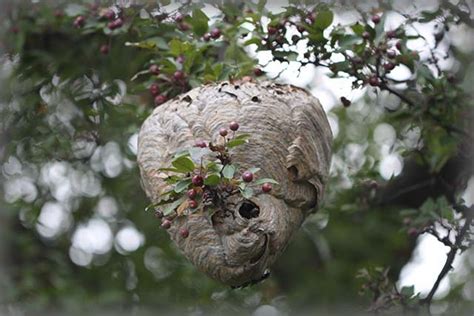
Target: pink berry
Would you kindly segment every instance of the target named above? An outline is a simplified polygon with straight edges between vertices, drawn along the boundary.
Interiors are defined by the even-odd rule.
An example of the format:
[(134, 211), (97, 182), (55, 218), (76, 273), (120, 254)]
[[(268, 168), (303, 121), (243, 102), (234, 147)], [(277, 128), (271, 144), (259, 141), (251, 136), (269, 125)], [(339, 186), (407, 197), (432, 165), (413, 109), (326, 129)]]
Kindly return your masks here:
[(192, 177), (192, 184), (196, 186), (202, 186), (203, 184), (203, 177), (200, 175), (196, 175)]
[(237, 131), (239, 128), (239, 124), (237, 122), (233, 121), (229, 124), (229, 129), (233, 131)]
[(171, 221), (167, 219), (163, 219), (161, 225), (161, 227), (165, 229), (169, 229), (171, 226)]
[(198, 205), (197, 201), (193, 200), (189, 200), (188, 203), (189, 207), (193, 209), (197, 208)]
[(262, 186), (262, 191), (265, 193), (267, 193), (271, 191), (272, 189), (272, 185), (269, 183), (264, 183)]
[(387, 51), (387, 57), (392, 59), (396, 57), (396, 52), (392, 50), (388, 50), (390, 51)]
[(278, 31), (278, 29), (276, 27), (270, 26), (268, 28), (268, 34), (273, 35), (277, 33)]
[(179, 13), (174, 17), (175, 22), (179, 23), (183, 21), (184, 19), (184, 15)]
[(207, 146), (206, 142), (205, 142), (202, 140), (198, 140), (197, 142), (196, 140), (195, 147), (203, 148), (206, 148)]
[(157, 95), (154, 100), (155, 105), (158, 106), (166, 102), (167, 101), (167, 97), (165, 95), (159, 94), (161, 95)]
[(180, 236), (183, 238), (187, 238), (189, 235), (189, 230), (186, 228), (181, 228), (179, 231)]
[(180, 71), (175, 71), (173, 75), (173, 77), (176, 81), (180, 81), (184, 79), (185, 77), (185, 76), (184, 72)]
[(74, 20), (74, 24), (73, 22), (74, 27), (79, 28), (83, 27), (85, 23), (85, 17), (83, 16), (79, 16)]
[(242, 178), (244, 182), (251, 182), (253, 180), (253, 176), (252, 172), (248, 171), (246, 171), (242, 174)]
[(221, 36), (221, 32), (220, 29), (216, 28), (214, 29), (210, 32), (210, 34), (211, 38), (216, 39), (217, 39)]
[(187, 195), (189, 198), (189, 199), (193, 200), (195, 199), (197, 195), (197, 191), (195, 189), (191, 189), (187, 191)]
[(261, 76), (263, 75), (263, 71), (259, 68), (254, 68), (253, 73), (254, 71), (255, 76)]
[(369, 78), (369, 84), (372, 86), (377, 87), (375, 86), (380, 86), (380, 81), (378, 77), (374, 75)]
[(378, 15), (373, 15), (371, 19), (374, 24), (376, 24), (380, 23), (381, 19), (382, 18)]
[(205, 33), (203, 36), (204, 41), (208, 42), (209, 40), (210, 42), (211, 37), (210, 33)]
[(153, 65), (150, 65), (149, 70), (149, 72), (155, 75), (158, 75), (160, 72), (159, 66), (155, 64), (151, 64)]
[(149, 90), (150, 92), (153, 96), (157, 96), (160, 92), (160, 89), (158, 84), (156, 83), (152, 83), (150, 86)]
[(227, 136), (228, 132), (225, 128), (221, 128), (219, 131), (219, 134), (223, 137)]
[(109, 45), (105, 44), (104, 44), (100, 46), (100, 50), (101, 54), (106, 55), (109, 53), (110, 49)]

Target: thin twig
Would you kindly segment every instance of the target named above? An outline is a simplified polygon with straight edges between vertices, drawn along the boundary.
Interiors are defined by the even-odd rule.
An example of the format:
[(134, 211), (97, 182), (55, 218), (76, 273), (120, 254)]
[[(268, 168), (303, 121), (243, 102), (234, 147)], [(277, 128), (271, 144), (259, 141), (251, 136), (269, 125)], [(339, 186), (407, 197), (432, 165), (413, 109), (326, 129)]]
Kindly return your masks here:
[(421, 303), (426, 304), (429, 306), (440, 284), (443, 279), (448, 273), (452, 269), (452, 265), (454, 261), (457, 251), (462, 248), (462, 244), (465, 236), (468, 232), (471, 224), (473, 220), (474, 210), (474, 205), (469, 210), (465, 215), (466, 216), (464, 224), (456, 238), (454, 245), (451, 246), (451, 249), (447, 256), (446, 261), (433, 286), (428, 295)]

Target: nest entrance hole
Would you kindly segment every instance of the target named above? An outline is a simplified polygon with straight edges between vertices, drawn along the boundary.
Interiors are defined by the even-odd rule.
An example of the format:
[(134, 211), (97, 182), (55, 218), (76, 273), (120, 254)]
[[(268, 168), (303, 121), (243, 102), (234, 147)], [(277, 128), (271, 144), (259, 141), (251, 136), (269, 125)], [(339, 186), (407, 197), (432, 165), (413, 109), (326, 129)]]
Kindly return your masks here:
[(239, 208), (239, 214), (244, 218), (249, 219), (258, 217), (260, 213), (260, 209), (259, 208), (256, 204), (251, 201), (248, 200), (243, 202), (241, 206)]

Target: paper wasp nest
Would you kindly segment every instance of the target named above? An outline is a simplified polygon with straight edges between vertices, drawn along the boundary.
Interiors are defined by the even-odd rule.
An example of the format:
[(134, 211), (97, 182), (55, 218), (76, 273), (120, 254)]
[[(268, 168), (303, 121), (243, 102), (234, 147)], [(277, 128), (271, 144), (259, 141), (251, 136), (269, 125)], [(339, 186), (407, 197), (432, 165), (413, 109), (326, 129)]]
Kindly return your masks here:
[[(157, 169), (170, 165), (173, 156), (178, 149), (193, 146), (198, 139), (217, 139), (220, 127), (227, 127), (230, 121), (239, 121), (241, 132), (251, 134), (249, 142), (232, 150), (232, 158), (243, 168), (260, 167), (259, 176), (275, 179), (278, 183), (269, 194), (257, 194), (249, 200), (237, 195), (228, 201), (227, 208), (233, 216), (211, 219), (207, 216), (195, 215), (177, 217), (168, 231), (173, 241), (190, 261), (201, 271), (213, 278), (231, 286), (240, 286), (260, 280), (285, 248), (293, 233), (298, 229), (308, 214), (316, 210), (322, 198), (330, 164), (332, 134), (325, 114), (317, 99), (304, 90), (293, 86), (264, 82), (237, 81), (206, 85), (194, 89), (156, 108), (143, 124), (139, 136), (138, 161), (144, 188), (152, 202), (158, 201), (160, 194), (170, 189)], [(181, 227), (189, 228), (189, 238), (182, 238), (178, 232)], [(245, 212), (249, 208), (258, 209), (251, 217)]]

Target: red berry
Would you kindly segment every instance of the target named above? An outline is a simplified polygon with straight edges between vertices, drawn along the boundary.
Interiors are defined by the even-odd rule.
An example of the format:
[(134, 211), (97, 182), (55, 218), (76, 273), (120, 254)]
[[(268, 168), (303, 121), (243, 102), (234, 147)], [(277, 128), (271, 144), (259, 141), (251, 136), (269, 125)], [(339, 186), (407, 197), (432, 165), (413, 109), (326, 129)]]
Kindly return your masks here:
[(264, 183), (262, 186), (262, 191), (265, 193), (267, 193), (271, 191), (272, 189), (272, 185), (269, 183)]
[(192, 177), (192, 184), (196, 186), (202, 186), (203, 184), (203, 177), (200, 175), (196, 175)]
[(175, 71), (173, 75), (173, 77), (176, 81), (180, 81), (184, 79), (185, 77), (185, 76), (184, 72), (180, 71)]
[(184, 15), (179, 13), (174, 17), (175, 22), (179, 23), (183, 21), (184, 19)]
[(395, 64), (391, 62), (388, 62), (383, 65), (383, 66), (386, 71), (390, 71), (394, 69), (395, 68)]
[(237, 131), (239, 128), (239, 124), (237, 122), (233, 121), (229, 124), (229, 129), (233, 131)]
[(219, 131), (219, 134), (224, 137), (227, 136), (228, 132), (225, 128), (221, 128)]
[(116, 27), (118, 28), (122, 27), (124, 22), (122, 18), (119, 18), (115, 20)]
[(398, 41), (396, 44), (396, 47), (400, 52), (402, 48), (402, 44), (401, 41)]
[(181, 55), (179, 55), (176, 59), (176, 60), (178, 63), (183, 64), (185, 61), (185, 56)]
[(362, 33), (362, 37), (367, 40), (371, 38), (371, 36), (369, 32), (366, 31)]
[(188, 203), (189, 208), (195, 209), (195, 207), (196, 209), (198, 205), (197, 201), (193, 200), (189, 200)]
[(349, 100), (345, 97), (341, 97), (340, 99), (344, 107), (349, 107), (351, 105), (351, 101)]
[(277, 28), (272, 26), (268, 26), (268, 34), (272, 35), (277, 33), (278, 29)]
[(101, 54), (106, 55), (109, 53), (110, 49), (109, 45), (105, 44), (104, 44), (100, 46), (100, 50)]
[(207, 146), (206, 142), (205, 142), (202, 140), (198, 140), (197, 142), (196, 140), (195, 147), (206, 148)]
[(155, 216), (155, 217), (160, 219), (163, 218), (164, 215), (162, 211), (158, 210), (157, 211), (156, 210), (154, 214)]
[(186, 22), (182, 22), (178, 24), (178, 29), (184, 32), (189, 30), (190, 28), (189, 24), (185, 23)]
[(208, 42), (211, 38), (211, 37), (210, 33), (205, 33), (203, 36), (204, 41)]
[(111, 9), (109, 9), (103, 13), (103, 17), (111, 21), (115, 19), (115, 12)]
[(149, 90), (150, 92), (153, 96), (157, 96), (160, 92), (159, 85), (156, 83), (152, 83), (150, 86)]
[(150, 65), (149, 70), (149, 72), (155, 75), (158, 75), (160, 72), (159, 66), (155, 64), (151, 64), (153, 65)]
[(386, 36), (391, 39), (391, 38), (395, 38), (396, 36), (396, 31), (394, 30), (389, 30), (391, 31), (387, 31)]
[(305, 31), (305, 27), (301, 25), (298, 25), (297, 28), (298, 32), (302, 33), (303, 32)]
[(378, 15), (373, 15), (371, 19), (374, 24), (376, 24), (380, 23), (381, 19), (382, 18)]
[(252, 172), (248, 171), (246, 171), (242, 174), (242, 178), (244, 182), (251, 182), (253, 180), (253, 176)]
[(161, 227), (165, 229), (169, 229), (171, 226), (171, 221), (167, 219), (163, 219), (161, 225)]
[(189, 199), (193, 200), (195, 199), (197, 195), (197, 191), (195, 189), (191, 189), (187, 191), (187, 195), (189, 198)]
[(253, 73), (254, 71), (255, 76), (262, 76), (263, 74), (263, 73), (262, 69), (258, 68), (254, 68)]
[(396, 52), (392, 50), (388, 50), (390, 51), (387, 51), (387, 57), (392, 59), (396, 57)]
[(80, 28), (84, 26), (85, 22), (85, 17), (83, 16), (79, 16), (74, 20), (73, 24), (76, 28)]
[(154, 100), (155, 105), (158, 106), (166, 102), (167, 101), (167, 97), (165, 95), (159, 94), (161, 95), (157, 95)]
[(380, 85), (380, 81), (378, 77), (374, 75), (369, 78), (369, 83), (370, 85), (375, 87)]
[(409, 235), (409, 236), (414, 237), (416, 237), (418, 234), (418, 230), (415, 228), (411, 228), (407, 231)]
[(187, 238), (189, 235), (189, 230), (186, 228), (181, 228), (179, 231), (180, 236), (183, 238)]
[(108, 23), (108, 27), (110, 30), (114, 30), (119, 28), (123, 26), (123, 20), (120, 18), (117, 19), (112, 21)]
[(212, 30), (211, 30), (210, 34), (211, 38), (216, 39), (217, 39), (221, 36), (221, 32), (220, 29), (216, 28)]

